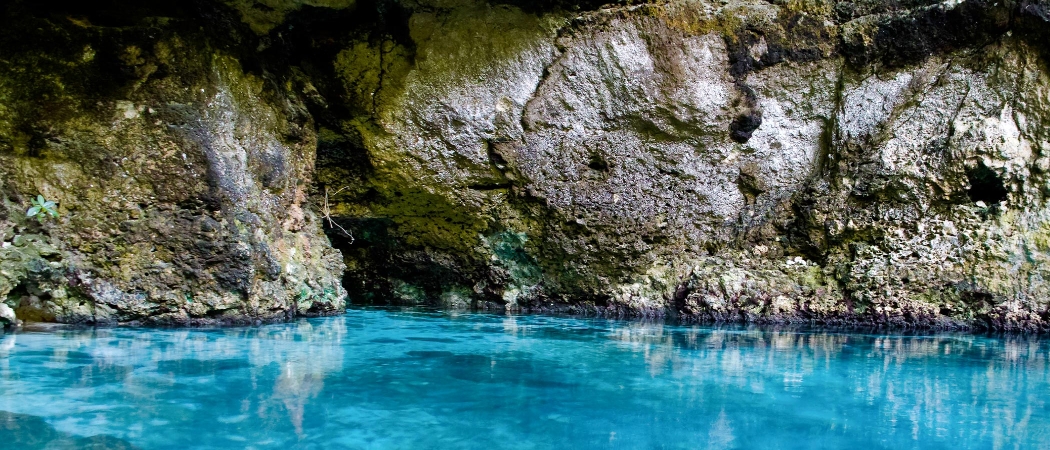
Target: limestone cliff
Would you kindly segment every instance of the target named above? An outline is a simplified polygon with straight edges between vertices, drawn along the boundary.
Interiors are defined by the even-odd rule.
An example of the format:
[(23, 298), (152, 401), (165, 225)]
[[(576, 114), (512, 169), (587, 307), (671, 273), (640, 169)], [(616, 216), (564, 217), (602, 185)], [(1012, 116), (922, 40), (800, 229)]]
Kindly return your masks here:
[[(128, 17), (135, 11), (103, 10), (116, 16), (81, 15), (16, 2), (6, 7), (0, 49), (0, 294), (22, 320), (99, 323), (138, 322), (178, 324), (203, 323), (239, 323), (285, 319), (298, 314), (324, 314), (342, 310), (345, 294), (338, 280), (343, 264), (324, 236), (315, 213), (307, 206), (316, 142), (313, 121), (297, 97), (284, 95), (265, 74), (251, 74), (205, 30), (160, 17)], [(30, 200), (39, 195), (58, 204), (59, 217), (41, 221), (25, 217)]]
[[(150, 4), (111, 0), (98, 7), (15, 2), (5, 8), (0, 56), (0, 153), (3, 198), (0, 294), (24, 319), (187, 322), (282, 317), (338, 311), (343, 303), (340, 274), (350, 302), (436, 305), (451, 308), (668, 316), (695, 321), (809, 322), (927, 327), (1047, 330), (1050, 326), (1050, 5), (1044, 1), (806, 1), (532, 2), (456, 0), (206, 0)], [(24, 215), (37, 193), (59, 203), (60, 218), (37, 223)], [(320, 233), (322, 227), (342, 254), (341, 262)]]

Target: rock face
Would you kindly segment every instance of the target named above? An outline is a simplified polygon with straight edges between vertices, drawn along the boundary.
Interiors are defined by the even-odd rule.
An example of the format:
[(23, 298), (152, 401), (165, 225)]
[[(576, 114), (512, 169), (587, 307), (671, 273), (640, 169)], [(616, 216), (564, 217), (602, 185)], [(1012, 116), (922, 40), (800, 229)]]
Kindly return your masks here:
[(6, 328), (14, 327), (18, 324), (18, 320), (13, 310), (6, 304), (0, 302), (0, 331)]
[[(0, 153), (3, 193), (0, 292), (24, 319), (185, 322), (327, 313), (342, 308), (341, 273), (350, 301), (497, 310), (671, 316), (693, 321), (809, 322), (947, 328), (1050, 330), (1050, 68), (1050, 5), (1041, 0), (1015, 2), (676, 1), (606, 5), (578, 2), (219, 0), (131, 7), (115, 0), (106, 7), (40, 11), (19, 1), (8, 7), (0, 71)], [(36, 193), (59, 203), (60, 218), (38, 223), (23, 216)], [(322, 226), (342, 255), (341, 261), (320, 233)]]
[[(335, 312), (343, 308), (345, 294), (337, 278), (343, 264), (321, 231), (318, 217), (305, 206), (313, 169), (316, 140), (312, 120), (298, 100), (267, 84), (273, 81), (244, 72), (241, 63), (198, 32), (163, 26), (163, 19), (143, 19), (126, 26), (93, 24), (94, 17), (41, 17), (17, 2), (7, 10), (3, 35), (4, 63), (0, 68), (0, 297), (15, 308), (19, 319), (86, 323), (141, 322), (175, 324), (247, 322)], [(34, 220), (25, 214), (36, 194), (58, 203), (58, 217)]]

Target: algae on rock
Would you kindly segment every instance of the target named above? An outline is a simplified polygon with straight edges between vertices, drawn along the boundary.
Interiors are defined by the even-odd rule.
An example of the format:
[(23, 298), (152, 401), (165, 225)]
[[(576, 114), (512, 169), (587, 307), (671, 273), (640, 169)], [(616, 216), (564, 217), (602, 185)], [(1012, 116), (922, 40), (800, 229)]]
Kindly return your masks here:
[[(4, 242), (0, 257), (6, 266), (0, 296), (25, 319), (96, 323), (139, 322), (182, 324), (244, 322), (290, 318), (297, 314), (325, 314), (342, 310), (345, 294), (337, 278), (343, 263), (322, 234), (320, 223), (305, 204), (313, 170), (315, 138), (312, 121), (296, 98), (264, 76), (245, 73), (237, 59), (214, 47), (201, 31), (164, 25), (164, 19), (150, 19), (134, 27), (118, 28), (53, 18), (20, 18), (18, 6), (11, 6), (5, 23), (29, 22), (4, 32), (5, 57), (12, 63), (0, 67), (0, 79), (5, 105), (0, 123), (8, 124), (0, 150), (0, 173), (6, 216), (2, 218)], [(59, 202), (61, 218), (34, 228), (19, 215), (37, 193)], [(34, 32), (48, 38), (35, 42)]]
[[(0, 297), (28, 317), (65, 321), (149, 321), (175, 323), (271, 319), (339, 311), (347, 288), (350, 301), (500, 310), (669, 316), (698, 321), (811, 322), (921, 327), (1047, 330), (1050, 326), (1048, 174), (1050, 170), (1050, 27), (1044, 1), (706, 1), (624, 2), (424, 0), (212, 0), (176, 7), (159, 2), (120, 20), (120, 13), (45, 12), (19, 0), (4, 10), (8, 29), (0, 32), (0, 201)], [(38, 193), (58, 201), (63, 215), (47, 225), (27, 223), (20, 214)], [(322, 204), (338, 226), (325, 230), (341, 256), (331, 248), (311, 204)]]
[[(677, 1), (570, 14), (529, 12), (464, 2), (453, 7), (414, 10), (408, 22), (411, 38), (390, 71), (347, 63), (380, 53), (376, 44), (349, 44), (338, 64), (346, 92), (364, 92), (376, 100), (344, 124), (353, 144), (333, 147), (367, 156), (368, 169), (355, 179), (359, 194), (340, 198), (343, 221), (377, 231), (346, 255), (352, 297), (364, 302), (463, 303), (494, 309), (672, 315), (692, 320), (807, 321), (878, 325), (1044, 329), (1048, 327), (1040, 232), (1047, 207), (1041, 190), (1048, 92), (1046, 57), (1038, 15), (1004, 21), (1022, 4), (912, 2), (904, 9), (879, 2), (731, 2), (727, 4)], [(531, 269), (523, 278), (491, 243), (492, 236), (521, 233), (520, 253)], [(338, 183), (344, 166), (322, 162), (319, 169), (324, 183)]]

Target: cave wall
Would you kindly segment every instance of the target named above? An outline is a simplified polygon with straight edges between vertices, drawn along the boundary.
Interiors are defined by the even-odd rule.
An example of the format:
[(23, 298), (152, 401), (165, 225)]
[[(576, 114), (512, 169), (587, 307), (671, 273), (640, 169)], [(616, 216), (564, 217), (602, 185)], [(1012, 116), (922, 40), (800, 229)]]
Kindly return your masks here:
[[(810, 322), (924, 327), (1046, 330), (1050, 323), (1047, 279), (1050, 149), (1050, 18), (1047, 2), (816, 1), (510, 2), (463, 0), (209, 0), (143, 6), (112, 0), (92, 9), (75, 3), (7, 6), (2, 48), (0, 140), (4, 192), (1, 297), (27, 317), (60, 320), (193, 322), (287, 317), (335, 312), (348, 302), (627, 316), (671, 316), (692, 321)], [(38, 192), (60, 204), (61, 218), (39, 225), (22, 214)]]
[[(96, 9), (15, 2), (6, 6), (0, 48), (0, 235), (0, 295), (21, 319), (81, 323), (148, 323), (171, 324), (245, 323), (341, 312), (346, 294), (338, 280), (344, 263), (322, 233), (320, 222), (307, 200), (314, 169), (316, 141), (313, 121), (300, 100), (264, 71), (249, 74), (238, 57), (226, 49), (233, 37), (214, 35), (194, 22), (201, 10), (146, 10), (140, 16), (120, 3)], [(57, 203), (59, 216), (40, 221), (25, 216), (36, 195)]]
[(342, 247), (349, 267), (346, 284), (355, 301), (628, 315), (673, 315), (693, 321), (822, 322), (877, 325), (1043, 329), (1046, 325), (1045, 245), (1047, 120), (1046, 22), (1034, 4), (834, 2), (675, 2), (612, 6), (590, 11), (524, 11), (509, 6), (466, 2), (444, 7), (423, 7), (409, 15), (407, 36), (373, 36), (340, 52), (335, 67), (345, 95), (358, 111), (352, 120), (326, 123), (321, 144), (332, 154), (368, 154), (354, 173), (343, 163), (321, 159), (319, 181), (340, 191), (336, 209), (348, 230), (358, 230), (356, 243)]

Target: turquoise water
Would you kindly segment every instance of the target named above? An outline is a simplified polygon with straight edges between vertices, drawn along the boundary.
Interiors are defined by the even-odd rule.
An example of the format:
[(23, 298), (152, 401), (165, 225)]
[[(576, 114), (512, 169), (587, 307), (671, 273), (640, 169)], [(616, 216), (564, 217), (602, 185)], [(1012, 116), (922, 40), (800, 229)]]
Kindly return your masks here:
[(694, 327), (565, 318), (352, 310), (344, 316), (253, 328), (201, 330), (106, 329), (17, 333), (0, 337), (0, 448), (282, 449), (289, 448), (516, 449), (575, 448), (708, 449), (1029, 449), (1050, 448), (1050, 347), (1047, 340), (1022, 336), (993, 338), (964, 335), (896, 336)]

